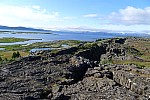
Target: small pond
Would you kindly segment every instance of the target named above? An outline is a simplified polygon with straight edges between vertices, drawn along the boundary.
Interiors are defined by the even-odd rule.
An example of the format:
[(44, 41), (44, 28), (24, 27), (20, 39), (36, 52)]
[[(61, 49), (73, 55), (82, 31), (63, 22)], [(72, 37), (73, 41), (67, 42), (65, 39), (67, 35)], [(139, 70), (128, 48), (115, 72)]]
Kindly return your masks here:
[(60, 45), (64, 48), (69, 48), (70, 46), (66, 44), (65, 44)]
[(51, 48), (34, 48), (30, 50), (30, 52), (34, 52), (44, 50), (51, 50)]
[[(34, 52), (44, 50), (50, 50), (61, 49), (59, 48), (34, 48), (30, 50), (30, 52)], [(62, 46), (61, 44), (62, 48), (69, 48), (70, 46), (66, 44), (62, 44)]]
[(1, 51), (5, 50), (5, 48), (0, 48), (0, 52)]

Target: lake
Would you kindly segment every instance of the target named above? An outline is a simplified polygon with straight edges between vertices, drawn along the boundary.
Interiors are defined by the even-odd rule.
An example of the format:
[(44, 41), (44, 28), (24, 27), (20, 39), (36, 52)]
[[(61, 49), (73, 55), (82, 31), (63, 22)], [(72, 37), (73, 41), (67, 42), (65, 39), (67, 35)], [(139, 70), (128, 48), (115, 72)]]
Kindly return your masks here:
[(28, 34), (22, 33), (20, 34), (16, 33), (18, 34), (6, 33), (8, 34), (4, 33), (0, 33), (0, 38), (5, 37), (10, 37), (21, 38), (36, 39), (43, 39), (41, 40), (31, 40), (23, 42), (7, 43), (0, 43), (0, 45), (7, 45), (22, 44), (29, 44), (37, 42), (45, 42), (49, 41), (62, 40), (74, 40), (89, 41), (93, 41), (100, 38), (102, 39), (103, 37), (103, 39), (107, 38), (111, 38), (116, 37), (111, 34), (105, 34), (105, 36), (103, 32), (103, 34), (101, 33), (95, 32), (91, 33), (93, 32), (75, 32), (77, 33), (73, 32), (56, 32), (58, 33), (48, 34), (41, 34), (43, 33), (37, 34)]

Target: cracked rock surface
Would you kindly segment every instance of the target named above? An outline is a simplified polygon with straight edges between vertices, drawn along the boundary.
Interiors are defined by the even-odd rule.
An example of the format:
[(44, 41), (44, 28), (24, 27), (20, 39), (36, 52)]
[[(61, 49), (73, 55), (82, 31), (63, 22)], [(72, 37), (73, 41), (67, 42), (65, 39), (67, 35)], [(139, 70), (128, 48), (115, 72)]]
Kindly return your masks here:
[[(62, 50), (55, 54), (51, 54), (43, 51), (44, 54), (26, 57), (20, 59), (20, 60), (7, 64), (0, 65), (0, 100), (38, 100), (42, 99), (47, 100), (146, 100), (150, 99), (150, 69), (142, 69), (135, 65), (128, 64), (124, 65), (110, 64), (100, 64), (99, 62), (105, 58), (111, 55), (111, 57), (117, 57), (121, 56), (125, 57), (126, 53), (125, 49), (115, 47), (114, 49), (107, 44), (103, 44), (101, 45), (97, 45), (87, 50), (79, 51), (78, 53), (78, 47), (73, 47), (68, 49)], [(123, 44), (125, 40), (124, 39), (119, 41), (120, 40), (114, 41), (117, 43)], [(95, 57), (93, 61), (92, 57)]]

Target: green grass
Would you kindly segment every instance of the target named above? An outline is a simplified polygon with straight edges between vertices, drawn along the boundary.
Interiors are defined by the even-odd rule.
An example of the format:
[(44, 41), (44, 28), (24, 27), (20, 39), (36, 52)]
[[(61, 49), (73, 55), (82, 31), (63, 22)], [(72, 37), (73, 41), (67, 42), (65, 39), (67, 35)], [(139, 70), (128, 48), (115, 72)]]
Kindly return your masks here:
[(40, 39), (30, 39), (20, 38), (8, 37), (2, 37), (4, 38), (0, 38), (0, 43), (11, 43), (18, 42), (22, 42), (30, 40), (42, 40)]
[(145, 67), (150, 68), (150, 62), (145, 62), (133, 61), (128, 60), (124, 61), (113, 61), (114, 64), (134, 64), (140, 67)]
[(109, 60), (103, 60), (102, 59), (101, 64), (112, 64), (113, 62), (111, 59)]
[(29, 47), (24, 47), (21, 45), (2, 45), (4, 46), (0, 46), (0, 48), (5, 48), (6, 51), (10, 51), (23, 50)]
[(141, 57), (142, 59), (150, 61), (150, 56), (148, 55), (142, 55)]
[(128, 48), (128, 54), (131, 55), (137, 56), (145, 61), (141, 62), (143, 61), (133, 60), (118, 61), (113, 61), (113, 63), (118, 64), (134, 64), (138, 66), (144, 67), (144, 66), (148, 68), (150, 68), (150, 39), (141, 39), (139, 40), (134, 40), (126, 42), (126, 46), (127, 44), (128, 46), (127, 50)]
[[(25, 46), (20, 44), (12, 45), (1, 45), (0, 48), (5, 48), (5, 50), (0, 51), (0, 58), (1, 56), (3, 60), (8, 59), (6, 60), (11, 60), (12, 58), (11, 59), (13, 52), (19, 51), (19, 52), (23, 58), (23, 56), (25, 56), (29, 55), (29, 51), (34, 48), (42, 48), (46, 47), (53, 48), (61, 48), (61, 45), (64, 44), (71, 46), (74, 46), (79, 44), (80, 42), (81, 44), (81, 41), (71, 40), (64, 40), (66, 41), (61, 40), (61, 41), (45, 42), (39, 42), (35, 43)], [(56, 53), (59, 51), (57, 50), (52, 50), (51, 53)], [(15, 41), (10, 38), (9, 40), (13, 41)], [(5, 40), (7, 40), (6, 37)], [(17, 39), (15, 38), (13, 38), (13, 39)]]
[(146, 58), (147, 60), (148, 55), (150, 58), (150, 39), (147, 39), (147, 41), (143, 40), (135, 41), (127, 42), (127, 45), (130, 47), (137, 49), (142, 55), (141, 57)]
[(81, 44), (81, 41), (75, 40), (60, 40), (60, 41), (46, 42), (40, 42), (34, 43), (28, 46), (29, 47), (34, 47), (35, 48), (36, 47), (41, 48), (45, 47), (56, 48), (62, 48), (60, 47), (64, 44), (71, 46), (75, 46), (79, 44), (80, 42)]
[(91, 42), (93, 43), (87, 42), (89, 43), (86, 43), (78, 48), (81, 49), (88, 49), (96, 46), (97, 44), (94, 42), (95, 43)]
[(22, 42), (30, 40), (30, 39), (17, 38), (12, 37), (10, 38), (0, 38), (0, 43), (11, 43), (18, 42)]
[[(8, 59), (6, 60), (11, 60), (12, 58), (13, 52), (17, 52), (15, 51), (10, 51), (4, 52), (6, 51), (0, 51), (0, 55), (3, 60), (5, 60), (6, 57)], [(19, 52), (21, 56), (21, 57), (29, 55), (29, 53), (27, 52), (19, 51)]]

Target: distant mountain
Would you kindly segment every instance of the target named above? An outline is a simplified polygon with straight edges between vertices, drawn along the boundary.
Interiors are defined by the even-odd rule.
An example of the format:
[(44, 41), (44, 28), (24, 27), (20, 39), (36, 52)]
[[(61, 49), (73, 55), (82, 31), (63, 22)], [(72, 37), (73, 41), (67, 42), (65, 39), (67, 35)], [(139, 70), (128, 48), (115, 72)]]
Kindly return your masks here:
[(122, 33), (124, 34), (117, 32), (119, 33), (110, 33), (116, 36), (125, 37), (131, 37), (129, 36), (136, 37), (145, 37), (150, 38), (150, 34), (144, 33), (139, 33), (141, 32), (137, 33), (135, 32), (129, 33), (131, 32)]
[(101, 31), (97, 32), (83, 31), (53, 31), (54, 33), (58, 33), (65, 34), (63, 33), (68, 34), (79, 34), (77, 33), (82, 34), (94, 35), (95, 33), (95, 35), (99, 34), (104, 36), (108, 36), (121, 37), (131, 37), (129, 36), (136, 37), (146, 37), (150, 38), (150, 34), (144, 33), (142, 33), (138, 32), (140, 33), (132, 32), (123, 32), (125, 33), (119, 32), (99, 32)]
[(91, 35), (96, 34), (104, 35), (105, 36), (109, 36), (122, 37), (126, 37), (130, 36), (135, 37), (149, 37), (150, 39), (150, 34), (143, 33), (129, 32), (123, 32), (125, 33), (119, 32), (99, 32), (101, 31), (97, 32), (85, 31), (74, 31), (62, 30), (58, 31), (48, 30), (33, 28), (23, 27), (14, 27), (4, 26), (0, 25), (0, 30), (3, 30), (8, 31), (6, 30), (11, 31), (19, 31), (34, 32), (49, 32), (54, 33), (65, 34), (63, 33), (68, 34), (79, 34), (77, 33), (82, 34), (86, 34), (90, 35), (91, 33)]
[(49, 32), (50, 30), (39, 29), (33, 28), (21, 27), (14, 27), (4, 26), (0, 25), (0, 29), (5, 30), (17, 30), (30, 31), (40, 31)]

